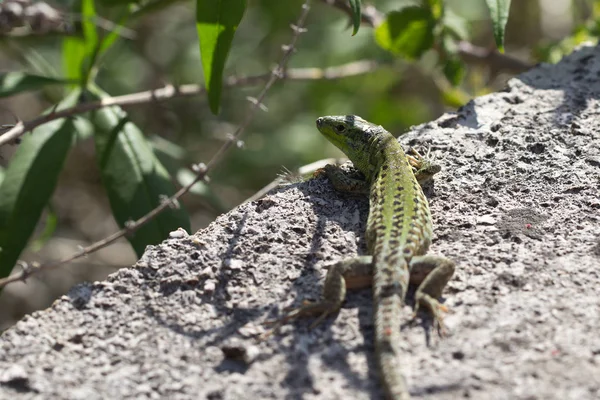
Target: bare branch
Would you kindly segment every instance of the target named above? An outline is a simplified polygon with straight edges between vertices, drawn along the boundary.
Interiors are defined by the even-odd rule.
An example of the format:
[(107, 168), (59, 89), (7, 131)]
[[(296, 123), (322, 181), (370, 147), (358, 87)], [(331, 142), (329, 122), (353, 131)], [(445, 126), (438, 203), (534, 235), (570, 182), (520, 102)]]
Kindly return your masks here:
[[(124, 38), (131, 40), (135, 40), (137, 37), (137, 32), (134, 30), (118, 24), (107, 19), (103, 18), (99, 16), (96, 16), (90, 20), (94, 25), (106, 31), (113, 32), (117, 32), (118, 35)], [(69, 16), (72, 21), (85, 21), (86, 19), (82, 15), (78, 14), (65, 14)]]
[[(67, 13), (51, 6), (45, 2), (34, 2), (7, 0), (0, 8), (0, 35), (6, 35), (12, 37), (21, 37), (26, 36), (56, 34), (72, 35), (75, 33), (72, 26), (74, 21), (84, 21), (85, 17), (80, 14), (71, 13)], [(96, 26), (107, 31), (114, 31), (120, 36), (129, 39), (136, 39), (136, 32), (133, 30), (115, 23), (99, 16), (95, 16), (90, 21)]]
[(458, 44), (458, 54), (465, 63), (470, 64), (479, 64), (488, 66), (491, 71), (491, 75), (495, 75), (499, 72), (504, 70), (515, 74), (523, 72), (533, 67), (533, 65), (502, 53), (498, 52), (496, 48), (487, 48), (476, 46), (469, 42), (465, 41), (460, 41)]
[(326, 69), (314, 68), (305, 68), (289, 69), (284, 72), (283, 79), (292, 80), (318, 80), (322, 79), (327, 80), (334, 80), (357, 75), (366, 74), (374, 71), (379, 68), (380, 65), (376, 62), (371, 60), (360, 60), (335, 67), (325, 68)]
[[(27, 132), (33, 130), (39, 126), (57, 119), (68, 117), (111, 106), (128, 106), (168, 100), (178, 97), (195, 96), (205, 93), (205, 86), (194, 84), (176, 86), (168, 85), (162, 88), (119, 96), (106, 98), (98, 101), (84, 103), (43, 115), (29, 121), (20, 121), (0, 136), (0, 146), (11, 143)], [(305, 68), (287, 69), (282, 73), (283, 79), (300, 81), (325, 79), (332, 80), (371, 72), (379, 68), (379, 64), (369, 60), (363, 60), (338, 66), (323, 69), (315, 68)], [(225, 87), (251, 86), (267, 81), (273, 74), (265, 74), (243, 77), (232, 76), (226, 79)]]
[(305, 32), (304, 24), (309, 11), (310, 0), (305, 0), (299, 19), (292, 27), (293, 33), (292, 38), (280, 61), (269, 77), (263, 89), (257, 97), (257, 104), (251, 104), (245, 118), (234, 133), (213, 156), (207, 164), (197, 164), (196, 169), (197, 174), (194, 180), (187, 185), (179, 189), (176, 193), (140, 219), (128, 225), (123, 229), (101, 240), (62, 260), (42, 265), (32, 267), (28, 265), (20, 272), (0, 280), (0, 288), (12, 282), (23, 281), (32, 274), (53, 269), (105, 247), (122, 237), (138, 229), (176, 201), (191, 189), (193, 185), (200, 181), (207, 180), (208, 174), (219, 162), (227, 150), (231, 148), (239, 139), (252, 120), (259, 106), (264, 100), (269, 89), (283, 74), (286, 65), (294, 50), (297, 40), (301, 33)]

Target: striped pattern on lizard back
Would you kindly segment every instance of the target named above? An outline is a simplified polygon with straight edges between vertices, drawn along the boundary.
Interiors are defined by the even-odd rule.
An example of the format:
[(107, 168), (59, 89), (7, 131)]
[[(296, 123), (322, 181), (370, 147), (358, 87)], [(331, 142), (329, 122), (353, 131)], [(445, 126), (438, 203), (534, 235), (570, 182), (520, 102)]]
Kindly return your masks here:
[(370, 209), (366, 232), (368, 250), (373, 256), (374, 275), (373, 288), (375, 311), (375, 343), (384, 381), (388, 382), (389, 395), (393, 398), (402, 398), (406, 385), (402, 376), (398, 374), (399, 366), (401, 312), (409, 282), (409, 263), (413, 256), (427, 253), (430, 244), (432, 231), (431, 218), (427, 201), (401, 146), (390, 133), (382, 131), (375, 140), (375, 150), (378, 154), (374, 158), (381, 163), (375, 168), (377, 172), (371, 185), (370, 196)]
[(356, 115), (320, 117), (317, 121), (317, 128), (327, 139), (344, 152), (363, 175), (365, 179), (355, 179), (336, 166), (328, 165), (323, 169), (332, 185), (339, 191), (357, 193), (370, 193), (370, 211), (365, 235), (369, 254), (342, 260), (328, 268), (321, 301), (306, 304), (288, 313), (279, 323), (304, 315), (319, 315), (312, 326), (316, 325), (327, 316), (339, 310), (344, 301), (347, 288), (362, 287), (372, 279), (375, 311), (375, 346), (384, 392), (389, 399), (406, 400), (410, 398), (408, 386), (403, 378), (400, 351), (401, 313), (409, 282), (419, 285), (415, 294), (415, 311), (422, 305), (430, 311), (440, 334), (443, 330), (441, 312), (446, 308), (437, 301), (454, 271), (454, 263), (442, 256), (425, 255), (431, 242), (432, 228), (428, 204), (420, 185), (440, 170), (439, 166), (420, 156), (407, 156), (395, 138), (382, 127), (372, 124)]

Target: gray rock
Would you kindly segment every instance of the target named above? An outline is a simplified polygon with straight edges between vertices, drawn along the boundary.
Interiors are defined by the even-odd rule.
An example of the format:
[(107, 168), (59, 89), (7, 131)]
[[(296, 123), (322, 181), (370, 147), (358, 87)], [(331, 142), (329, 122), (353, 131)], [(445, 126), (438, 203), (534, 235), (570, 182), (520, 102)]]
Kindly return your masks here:
[[(266, 329), (263, 323), (280, 315), (282, 309), (318, 297), (326, 265), (365, 250), (362, 234), (367, 213), (367, 200), (337, 194), (323, 177), (273, 190), (261, 200), (238, 207), (193, 236), (176, 233), (160, 245), (150, 247), (136, 266), (120, 270), (102, 282), (78, 286), (47, 310), (34, 313), (3, 333), (0, 343), (0, 398), (100, 399), (105, 398), (234, 399), (365, 399), (381, 397), (374, 356), (371, 291), (351, 292), (340, 313), (309, 331), (310, 318), (290, 323), (265, 340), (257, 339)], [(509, 82), (506, 91), (477, 98), (456, 112), (415, 128), (400, 140), (405, 145), (429, 144), (444, 167), (428, 190), (436, 232), (432, 249), (457, 261), (457, 272), (445, 292), (445, 304), (453, 311), (445, 317), (450, 335), (440, 340), (431, 333), (431, 320), (424, 315), (411, 324), (411, 307), (405, 307), (402, 335), (404, 373), (415, 398), (454, 399), (459, 397), (501, 399), (600, 399), (600, 139), (600, 48), (587, 46), (556, 65), (541, 65)]]

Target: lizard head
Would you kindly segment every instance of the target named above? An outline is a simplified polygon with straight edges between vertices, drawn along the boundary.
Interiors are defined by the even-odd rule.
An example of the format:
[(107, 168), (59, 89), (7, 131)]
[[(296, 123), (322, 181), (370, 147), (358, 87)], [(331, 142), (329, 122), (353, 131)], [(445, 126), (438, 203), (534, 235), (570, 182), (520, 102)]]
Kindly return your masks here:
[(352, 115), (344, 116), (325, 116), (317, 119), (316, 124), (319, 131), (332, 143), (346, 154), (346, 155), (361, 172), (368, 176), (373, 167), (370, 162), (369, 158), (371, 153), (370, 148), (374, 141), (379, 138), (382, 134), (387, 132), (380, 126), (370, 123), (358, 116)]

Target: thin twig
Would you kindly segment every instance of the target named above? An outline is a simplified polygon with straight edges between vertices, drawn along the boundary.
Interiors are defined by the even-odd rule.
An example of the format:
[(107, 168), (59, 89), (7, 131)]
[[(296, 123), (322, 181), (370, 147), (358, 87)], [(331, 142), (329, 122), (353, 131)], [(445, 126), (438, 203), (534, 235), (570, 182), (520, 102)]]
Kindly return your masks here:
[(248, 203), (260, 199), (270, 191), (275, 188), (276, 188), (285, 183), (290, 183), (290, 177), (302, 177), (310, 173), (313, 173), (318, 170), (325, 167), (328, 164), (340, 164), (340, 159), (327, 158), (303, 166), (292, 172), (289, 171), (281, 177), (281, 175), (255, 193), (250, 197), (245, 200), (242, 204)]
[[(28, 121), (20, 121), (0, 136), (0, 146), (13, 142), (26, 133), (44, 124), (58, 119), (72, 116), (110, 106), (128, 106), (163, 101), (178, 97), (195, 96), (205, 93), (205, 86), (194, 84), (189, 84), (178, 86), (168, 85), (162, 88), (119, 96), (105, 98), (98, 101), (83, 103), (44, 115)], [(283, 74), (283, 79), (296, 81), (325, 79), (330, 80), (364, 74), (376, 70), (380, 66), (376, 62), (368, 60), (362, 60), (342, 65), (323, 69), (315, 68), (303, 68), (287, 69)], [(225, 87), (250, 86), (267, 81), (272, 73), (243, 77), (232, 76), (226, 79)]]
[(252, 103), (249, 108), (246, 116), (237, 129), (214, 155), (206, 165), (198, 164), (195, 170), (197, 174), (194, 180), (178, 190), (176, 193), (147, 214), (124, 228), (64, 259), (43, 265), (23, 265), (21, 272), (0, 280), (0, 288), (12, 282), (23, 281), (29, 276), (36, 273), (53, 269), (105, 247), (122, 237), (138, 229), (165, 209), (176, 203), (178, 199), (190, 190), (193, 185), (202, 180), (207, 180), (208, 172), (214, 168), (222, 158), (226, 151), (232, 147), (239, 139), (253, 118), (265, 98), (267, 92), (276, 81), (284, 76), (284, 69), (295, 48), (298, 38), (305, 30), (304, 26), (310, 7), (310, 0), (305, 0), (300, 16), (296, 24), (292, 26), (293, 34), (289, 45), (284, 46), (284, 53), (280, 61), (270, 75), (256, 102)]
[(532, 68), (532, 64), (522, 61), (518, 59), (499, 52), (493, 47), (487, 48), (473, 45), (472, 43), (465, 41), (460, 41), (457, 46), (459, 55), (464, 62), (468, 64), (476, 64), (485, 65), (490, 68), (492, 76), (496, 75), (501, 71), (506, 71), (517, 74), (524, 72)]
[[(122, 37), (127, 39), (134, 40), (137, 38), (137, 32), (134, 30), (118, 24), (112, 21), (96, 15), (90, 21), (97, 27), (110, 32), (116, 31), (118, 35)], [(73, 21), (79, 21), (81, 22), (87, 20), (87, 18), (80, 14), (68, 14), (64, 13)]]

